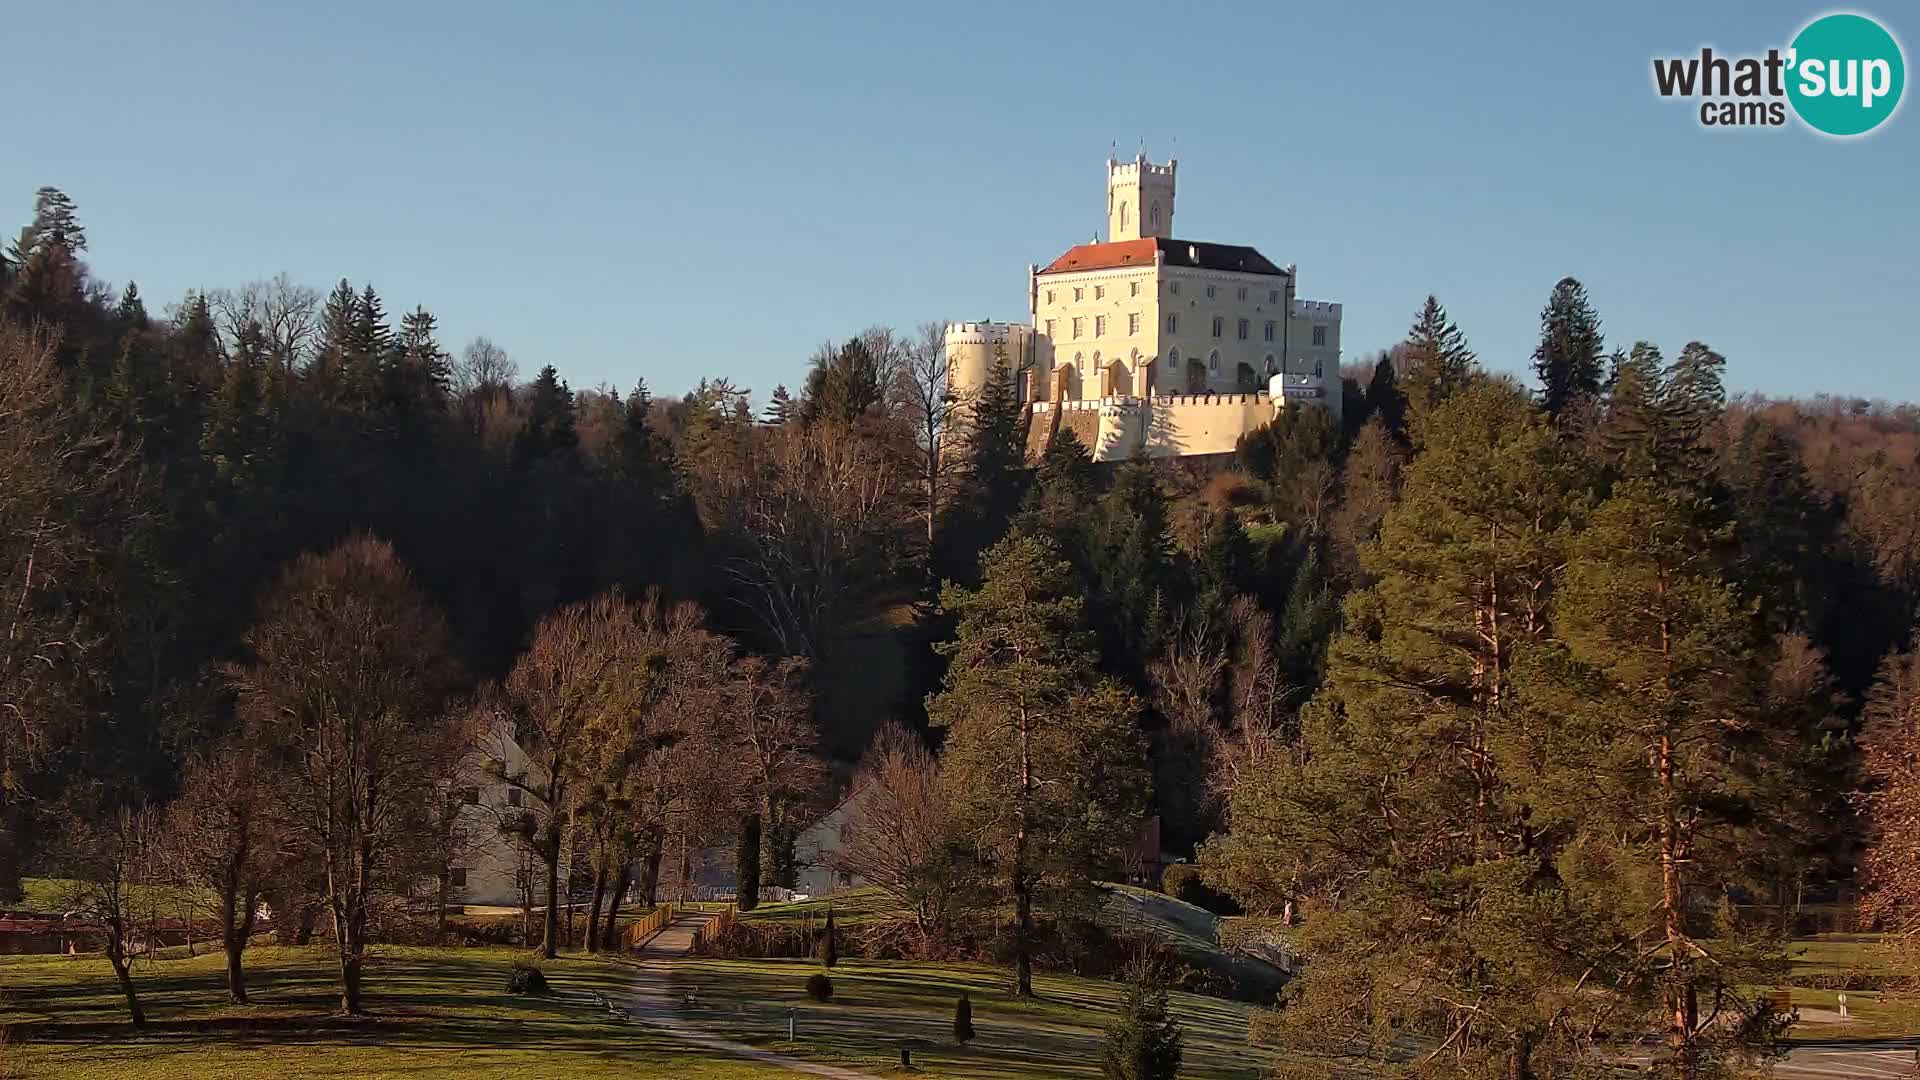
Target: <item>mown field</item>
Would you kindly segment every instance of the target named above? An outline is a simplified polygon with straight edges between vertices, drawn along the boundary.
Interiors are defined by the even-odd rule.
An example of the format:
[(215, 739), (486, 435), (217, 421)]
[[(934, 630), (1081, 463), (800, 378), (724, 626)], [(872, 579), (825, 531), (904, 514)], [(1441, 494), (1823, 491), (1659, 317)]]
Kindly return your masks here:
[(769, 1066), (695, 1053), (667, 1037), (638, 1026), (613, 1023), (600, 1011), (564, 995), (623, 994), (633, 979), (632, 968), (585, 957), (542, 962), (558, 995), (520, 998), (503, 992), (512, 964), (525, 951), (505, 948), (440, 949), (381, 947), (367, 973), (369, 1020), (336, 1019), (332, 959), (327, 949), (261, 947), (248, 952), (253, 1004), (239, 1008), (224, 1003), (222, 958), (208, 955), (140, 964), (138, 978), (151, 1022), (148, 1031), (135, 1034), (126, 1025), (126, 1012), (106, 961), (95, 957), (0, 957), (0, 1021), (13, 1031), (0, 1053), (0, 1075), (35, 1080), (136, 1080), (192, 1076), (236, 1080), (285, 1080), (308, 1077), (368, 1077), (416, 1080), (501, 1080), (536, 1077), (557, 1080), (632, 1080), (637, 1077), (701, 1080), (758, 1080), (791, 1075)]

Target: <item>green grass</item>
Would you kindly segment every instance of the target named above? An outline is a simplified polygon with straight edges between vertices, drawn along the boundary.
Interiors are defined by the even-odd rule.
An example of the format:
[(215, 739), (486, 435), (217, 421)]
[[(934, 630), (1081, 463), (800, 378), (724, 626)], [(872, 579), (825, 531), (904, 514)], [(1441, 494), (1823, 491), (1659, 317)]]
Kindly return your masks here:
[[(990, 966), (843, 961), (828, 973), (835, 987), (832, 1001), (817, 1004), (803, 994), (806, 977), (821, 969), (813, 961), (685, 959), (674, 966), (675, 993), (697, 987), (697, 1005), (680, 1010), (685, 1019), (718, 1034), (786, 1054), (880, 1072), (896, 1070), (901, 1042), (911, 1045), (917, 1075), (943, 1080), (1037, 1080), (1066, 1077), (1097, 1077), (1103, 1037), (1124, 987), (1112, 982), (1064, 976), (1035, 976), (1036, 1001), (1022, 1002), (1006, 993), (1006, 971)], [(1186, 1056), (1181, 1075), (1189, 1080), (1252, 1080), (1261, 1074), (1261, 1057), (1247, 1046), (1247, 1006), (1219, 999), (1175, 993), (1171, 1009), (1186, 1027)], [(951, 1040), (953, 1004), (963, 990), (970, 995), (978, 1038), (964, 1048)], [(798, 1041), (785, 1041), (788, 1010), (794, 1012)]]
[[(130, 898), (134, 907), (144, 912), (150, 904), (162, 918), (174, 918), (189, 913), (203, 913), (212, 907), (213, 897), (211, 891), (190, 886), (136, 885), (131, 888)], [(64, 911), (73, 904), (79, 884), (70, 879), (38, 877), (22, 878), (23, 899), (17, 904), (7, 906), (14, 910), (51, 913)]]
[[(0, 956), (0, 1023), (33, 1023), (25, 1042), (10, 1039), (0, 1063), (18, 1066), (29, 1080), (94, 1080), (197, 1076), (250, 1080), (291, 1080), (302, 1077), (404, 1077), (425, 1080), (488, 1080), (525, 1077), (590, 1080), (673, 1077), (691, 1080), (766, 1080), (791, 1074), (738, 1059), (696, 1055), (680, 1043), (637, 1026), (612, 1023), (598, 1010), (557, 997), (513, 997), (502, 992), (513, 960), (528, 954), (505, 948), (441, 949), (387, 947), (377, 950), (366, 977), (368, 1020), (345, 1021), (331, 1015), (337, 1003), (331, 956), (324, 948), (262, 948), (248, 950), (252, 1006), (226, 1005), (219, 956), (142, 963), (135, 971), (152, 1026), (144, 1033), (133, 1033), (107, 963), (98, 957)], [(541, 962), (556, 990), (624, 995), (634, 979), (630, 968), (585, 958)]]

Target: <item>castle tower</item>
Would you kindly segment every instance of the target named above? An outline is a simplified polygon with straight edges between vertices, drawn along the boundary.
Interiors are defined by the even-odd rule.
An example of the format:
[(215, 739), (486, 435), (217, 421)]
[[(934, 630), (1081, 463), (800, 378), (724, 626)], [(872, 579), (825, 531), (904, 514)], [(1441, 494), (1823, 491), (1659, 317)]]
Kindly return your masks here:
[(1136, 240), (1147, 237), (1171, 237), (1177, 160), (1172, 158), (1164, 165), (1152, 164), (1142, 152), (1133, 161), (1121, 162), (1109, 159), (1107, 172), (1108, 210), (1108, 241)]

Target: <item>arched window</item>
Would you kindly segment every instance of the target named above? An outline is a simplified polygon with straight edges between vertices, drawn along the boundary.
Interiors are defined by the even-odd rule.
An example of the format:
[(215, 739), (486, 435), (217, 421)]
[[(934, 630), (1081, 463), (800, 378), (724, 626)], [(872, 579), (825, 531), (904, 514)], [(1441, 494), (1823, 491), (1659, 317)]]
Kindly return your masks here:
[(1124, 231), (1128, 229), (1129, 225), (1129, 204), (1123, 201), (1120, 205), (1119, 224), (1121, 230)]
[(1150, 208), (1150, 228), (1156, 231), (1160, 228), (1161, 220), (1160, 209), (1157, 203), (1153, 203)]
[(1209, 353), (1208, 362), (1208, 369), (1211, 371), (1219, 371), (1220, 355), (1217, 349)]
[(1179, 353), (1177, 347), (1173, 347), (1168, 350), (1166, 364), (1171, 369), (1177, 368), (1179, 357)]
[(1176, 333), (1178, 325), (1177, 314), (1169, 313), (1166, 320), (1166, 330), (1168, 334)]
[(1276, 361), (1273, 354), (1266, 354), (1263, 363), (1263, 370), (1265, 375), (1270, 377), (1277, 372)]

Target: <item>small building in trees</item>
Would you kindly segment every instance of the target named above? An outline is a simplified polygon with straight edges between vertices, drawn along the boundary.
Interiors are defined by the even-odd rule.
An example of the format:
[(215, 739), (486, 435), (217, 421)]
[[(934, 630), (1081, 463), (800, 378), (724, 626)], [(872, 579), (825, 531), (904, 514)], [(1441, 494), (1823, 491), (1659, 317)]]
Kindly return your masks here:
[(1172, 229), (1177, 161), (1155, 164), (1141, 154), (1131, 161), (1107, 161), (1107, 239), (1075, 246), (1046, 265), (1028, 267), (1029, 323), (961, 322), (947, 324), (945, 340), (953, 389), (963, 401), (980, 394), (998, 365), (1005, 364), (1027, 416), (1029, 455), (1039, 454), (1063, 424), (1076, 431), (1097, 460), (1124, 460), (1140, 449), (1151, 457), (1189, 457), (1232, 453), (1239, 437), (1269, 422), (1280, 408), (1314, 406), (1340, 414), (1340, 303), (1299, 298), (1294, 265), (1279, 266), (1250, 246), (1175, 239)]

